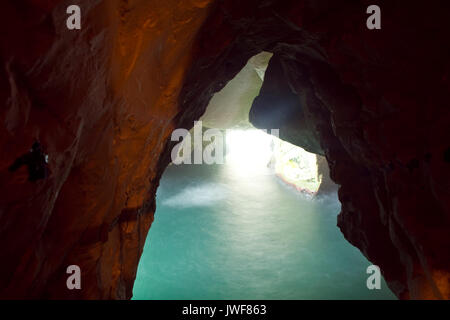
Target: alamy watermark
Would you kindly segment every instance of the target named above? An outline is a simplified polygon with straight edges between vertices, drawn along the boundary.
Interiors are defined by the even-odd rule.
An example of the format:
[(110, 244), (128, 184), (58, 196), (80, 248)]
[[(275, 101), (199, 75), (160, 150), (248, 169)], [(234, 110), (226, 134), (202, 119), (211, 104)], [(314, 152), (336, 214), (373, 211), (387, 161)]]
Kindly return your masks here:
[(381, 29), (381, 10), (379, 6), (375, 5), (371, 5), (367, 8), (366, 12), (367, 14), (371, 14), (368, 18), (366, 22), (366, 25), (369, 30), (380, 29)]
[[(76, 5), (71, 5), (67, 7), (66, 12), (69, 16), (66, 21), (67, 29), (72, 30), (81, 30), (81, 10), (80, 6)], [(366, 23), (367, 29), (372, 30), (381, 29), (381, 8), (377, 5), (371, 5), (367, 7), (366, 13), (371, 15), (367, 19)]]
[(69, 290), (81, 290), (81, 270), (79, 266), (77, 265), (71, 265), (67, 267), (66, 272), (66, 273), (71, 275), (66, 279), (66, 285)]
[(72, 30), (80, 30), (81, 28), (81, 8), (77, 5), (71, 5), (67, 8), (66, 12), (69, 16), (66, 21), (66, 23), (67, 29)]
[[(171, 137), (172, 142), (180, 142), (173, 147), (171, 154), (172, 163), (176, 165), (185, 164), (205, 164), (209, 165), (218, 164), (225, 164), (226, 144), (226, 137), (233, 129), (222, 130), (213, 128), (204, 130), (202, 120), (194, 122), (193, 134), (186, 129), (180, 128), (173, 131)], [(271, 129), (269, 134), (279, 139), (279, 129)], [(268, 133), (268, 130), (259, 130), (263, 132)]]
[(366, 282), (366, 285), (369, 290), (375, 290), (373, 289), (380, 290), (381, 288), (381, 272), (380, 268), (376, 265), (372, 265), (368, 267), (367, 266), (366, 274), (371, 274), (368, 278)]

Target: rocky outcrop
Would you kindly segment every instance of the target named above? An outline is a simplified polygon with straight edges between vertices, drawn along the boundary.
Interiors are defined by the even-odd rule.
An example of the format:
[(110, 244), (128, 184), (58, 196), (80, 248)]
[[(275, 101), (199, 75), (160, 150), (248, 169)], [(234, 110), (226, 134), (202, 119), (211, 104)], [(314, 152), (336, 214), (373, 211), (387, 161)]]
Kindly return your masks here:
[(275, 55), (270, 62), (260, 94), (254, 101), (249, 116), (250, 122), (258, 128), (269, 130), (273, 128), (279, 129), (279, 137), (284, 140), (296, 145), (300, 146), (309, 152), (323, 155), (323, 151), (320, 145), (320, 138), (316, 129), (317, 125), (317, 121), (320, 121), (321, 117), (314, 117), (314, 114), (308, 109), (306, 101), (292, 89), (288, 79), (285, 75), (281, 56)]
[(326, 158), (322, 156), (318, 155), (317, 158), (318, 173), (321, 178), (321, 181), (319, 189), (317, 193), (319, 195), (324, 195), (329, 194), (333, 192), (337, 192), (338, 190), (338, 185), (334, 183), (330, 176), (330, 172)]
[[(258, 126), (277, 125), (286, 129), (286, 138), (310, 150), (321, 151), (328, 160), (332, 179), (340, 185), (339, 197), (343, 205), (338, 224), (347, 239), (381, 269), (391, 289), (401, 298), (450, 298), (449, 152), (450, 124), (447, 98), (450, 87), (448, 1), (427, 1), (425, 15), (422, 3), (395, 1), (378, 1), (383, 13), (382, 30), (368, 30), (365, 26), (367, 1), (288, 0), (246, 1), (219, 0), (161, 1), (137, 1), (117, 0), (79, 1), (83, 11), (83, 27), (79, 32), (65, 29), (66, 7), (59, 1), (29, 2), (4, 1), (0, 5), (0, 75), (0, 101), (4, 107), (0, 111), (0, 145), (4, 151), (0, 158), (0, 235), (1, 251), (0, 298), (130, 299), (138, 262), (155, 210), (154, 197), (160, 176), (170, 160), (170, 135), (174, 128), (191, 128), (204, 112), (212, 96), (240, 71), (251, 57), (264, 50), (274, 53), (261, 93), (255, 102), (249, 118)], [(48, 174), (31, 182), (26, 165), (10, 172), (11, 165), (29, 151), (35, 141), (39, 141), (43, 157), (48, 156)], [(83, 289), (72, 291), (66, 289), (66, 267), (73, 264), (80, 265), (83, 276)]]
[(253, 57), (252, 57), (239, 73), (231, 80), (226, 85), (222, 90), (214, 94), (201, 118), (203, 125), (212, 128), (224, 129), (237, 128), (251, 128), (252, 126), (249, 122), (249, 112), (253, 101), (258, 95), (262, 85), (264, 76), (267, 66), (272, 54), (267, 52), (263, 52)]

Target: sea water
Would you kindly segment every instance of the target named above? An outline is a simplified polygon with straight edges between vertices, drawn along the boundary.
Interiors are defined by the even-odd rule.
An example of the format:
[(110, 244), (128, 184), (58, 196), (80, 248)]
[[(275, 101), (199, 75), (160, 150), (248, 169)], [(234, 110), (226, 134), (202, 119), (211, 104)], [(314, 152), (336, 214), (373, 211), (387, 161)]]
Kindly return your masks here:
[(171, 165), (166, 169), (157, 193), (157, 208), (154, 222), (150, 230), (138, 270), (133, 293), (133, 299), (326, 299), (395, 299), (383, 279), (380, 290), (368, 290), (366, 283), (368, 276), (366, 270), (371, 264), (358, 250), (345, 240), (336, 224), (340, 204), (335, 193), (314, 198), (301, 193), (286, 185), (270, 172), (253, 172), (248, 168), (226, 165)]

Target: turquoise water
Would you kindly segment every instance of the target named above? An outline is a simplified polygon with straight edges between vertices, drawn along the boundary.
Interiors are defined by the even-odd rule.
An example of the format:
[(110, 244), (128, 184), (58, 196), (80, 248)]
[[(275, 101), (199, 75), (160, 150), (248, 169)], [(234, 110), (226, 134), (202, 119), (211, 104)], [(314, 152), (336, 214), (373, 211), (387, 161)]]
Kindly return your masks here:
[(235, 166), (182, 165), (167, 167), (157, 194), (157, 211), (145, 247), (134, 288), (134, 299), (346, 299), (395, 299), (383, 280), (381, 290), (368, 290), (366, 286), (366, 269), (370, 264), (357, 249), (346, 242), (336, 225), (336, 217), (341, 207), (335, 194), (312, 199), (293, 190), (268, 172), (254, 172), (240, 169)]

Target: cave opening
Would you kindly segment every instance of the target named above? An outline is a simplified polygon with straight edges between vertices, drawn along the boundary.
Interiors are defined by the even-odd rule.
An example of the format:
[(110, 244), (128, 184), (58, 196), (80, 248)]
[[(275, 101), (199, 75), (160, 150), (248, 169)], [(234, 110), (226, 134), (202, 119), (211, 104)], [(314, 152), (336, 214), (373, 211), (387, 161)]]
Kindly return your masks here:
[(157, 192), (155, 220), (149, 233), (140, 262), (133, 292), (133, 299), (170, 300), (225, 299), (396, 299), (383, 280), (381, 290), (368, 290), (366, 269), (371, 264), (358, 250), (345, 240), (335, 222), (341, 206), (337, 196), (337, 186), (330, 180), (326, 161), (323, 156), (312, 153), (255, 128), (249, 121), (250, 109), (262, 86), (266, 69), (273, 54), (264, 51), (250, 59), (245, 67), (219, 92), (214, 95), (201, 119), (203, 130), (215, 128), (224, 132), (225, 164), (171, 164), (166, 168)]

